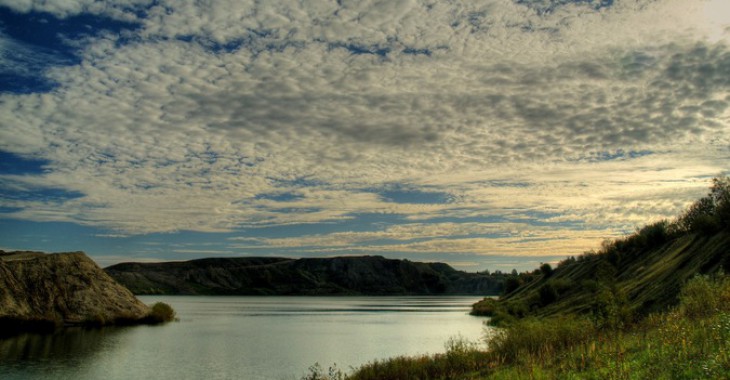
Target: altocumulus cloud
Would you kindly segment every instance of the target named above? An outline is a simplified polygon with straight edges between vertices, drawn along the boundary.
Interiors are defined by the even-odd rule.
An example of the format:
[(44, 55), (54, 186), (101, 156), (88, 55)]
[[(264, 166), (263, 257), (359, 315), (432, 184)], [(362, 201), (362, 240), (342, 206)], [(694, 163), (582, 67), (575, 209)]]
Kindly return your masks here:
[[(254, 240), (256, 247), (300, 248), (302, 252), (445, 252), (479, 254), (571, 254), (589, 239), (612, 236), (654, 219), (672, 216), (704, 191), (707, 177), (723, 173), (730, 158), (728, 124), (730, 97), (730, 10), (722, 0), (556, 1), (265, 1), (0, 1), (10, 18), (35, 15), (67, 21), (82, 15), (123, 22), (130, 26), (62, 40), (75, 56), (71, 62), (0, 31), (0, 65), (11, 75), (25, 76), (45, 53), (41, 79), (55, 85), (36, 91), (4, 91), (0, 97), (0, 152), (44, 162), (42, 173), (0, 173), (4, 193), (63, 189), (75, 197), (2, 197), (3, 216), (19, 220), (71, 222), (102, 227), (115, 233), (131, 235), (173, 231), (230, 232), (270, 226), (328, 223), (345, 226), (365, 214), (398, 215), (398, 225), (367, 232), (355, 230)], [(393, 188), (407, 189), (397, 201), (383, 194)], [(416, 194), (447, 194), (431, 201)]]

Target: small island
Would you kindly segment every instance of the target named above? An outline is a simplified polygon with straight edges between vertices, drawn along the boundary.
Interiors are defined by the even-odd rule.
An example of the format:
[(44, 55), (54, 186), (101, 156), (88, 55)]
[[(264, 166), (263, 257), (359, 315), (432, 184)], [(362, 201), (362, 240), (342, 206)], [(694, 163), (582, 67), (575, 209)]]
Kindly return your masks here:
[(58, 327), (71, 326), (100, 326), (162, 323), (174, 319), (174, 312), (170, 306), (160, 303), (150, 307), (141, 302), (127, 289), (115, 281), (82, 252), (47, 254), (36, 252), (8, 252), (0, 251), (0, 335), (5, 336), (13, 335), (25, 331), (50, 331)]

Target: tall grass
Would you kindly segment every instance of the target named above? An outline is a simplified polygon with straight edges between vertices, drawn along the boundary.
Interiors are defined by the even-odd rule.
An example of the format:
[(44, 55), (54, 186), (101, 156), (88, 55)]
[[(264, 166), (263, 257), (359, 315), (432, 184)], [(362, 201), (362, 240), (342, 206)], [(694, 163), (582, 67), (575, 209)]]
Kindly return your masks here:
[(568, 316), (544, 320), (533, 318), (528, 318), (516, 321), (504, 328), (495, 330), (489, 341), (490, 352), (502, 363), (511, 363), (546, 364), (550, 362), (563, 350), (585, 343), (595, 336), (596, 332), (594, 324), (588, 318)]
[[(715, 277), (698, 276), (689, 281), (682, 289), (679, 306), (665, 313), (651, 315), (640, 322), (624, 329), (603, 329), (593, 326), (593, 331), (585, 334), (552, 326), (554, 320), (540, 322), (535, 320), (515, 324), (505, 329), (503, 333), (506, 344), (498, 339), (494, 345), (492, 353), (502, 355), (504, 363), (489, 375), (490, 379), (641, 379), (649, 378), (666, 379), (730, 379), (730, 301), (730, 277), (719, 275)], [(585, 321), (568, 321), (567, 326), (573, 325), (573, 329), (590, 328)]]

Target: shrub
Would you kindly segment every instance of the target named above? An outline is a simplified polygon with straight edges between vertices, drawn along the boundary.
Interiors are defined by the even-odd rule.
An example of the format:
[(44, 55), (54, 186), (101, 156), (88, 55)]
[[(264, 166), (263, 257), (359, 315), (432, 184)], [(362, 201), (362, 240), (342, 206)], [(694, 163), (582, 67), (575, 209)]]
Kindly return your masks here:
[(543, 306), (549, 305), (551, 303), (557, 300), (558, 296), (558, 292), (552, 283), (547, 283), (542, 286), (538, 289), (540, 300), (540, 304)]
[(644, 247), (653, 247), (665, 243), (669, 238), (668, 227), (669, 223), (665, 220), (653, 224), (647, 225), (637, 231), (638, 240), (637, 243)]
[(563, 278), (558, 279), (552, 279), (547, 282), (552, 285), (560, 296), (573, 288), (574, 288), (574, 283), (571, 279)]
[(721, 274), (714, 278), (706, 275), (698, 275), (689, 280), (680, 293), (680, 310), (683, 315), (692, 318), (696, 318), (709, 316), (721, 311), (725, 311), (730, 310), (730, 278)]
[(544, 276), (545, 278), (549, 277), (553, 274), (553, 270), (549, 263), (545, 263), (540, 266), (540, 270)]
[(621, 329), (633, 322), (634, 314), (631, 309), (625, 293), (613, 287), (603, 287), (596, 295), (595, 299), (592, 306), (592, 310), (593, 320), (597, 328), (604, 329)]
[(492, 298), (484, 298), (484, 299), (472, 305), (472, 309), (471, 314), (478, 316), (493, 316), (499, 310), (504, 309), (501, 305), (496, 299)]
[(507, 304), (507, 312), (511, 315), (520, 318), (526, 317), (529, 311), (529, 307), (525, 302), (521, 301), (512, 301)]
[(148, 318), (151, 323), (162, 323), (171, 321), (175, 319), (176, 314), (173, 308), (169, 305), (165, 303), (161, 302), (157, 302), (152, 306), (151, 311)]

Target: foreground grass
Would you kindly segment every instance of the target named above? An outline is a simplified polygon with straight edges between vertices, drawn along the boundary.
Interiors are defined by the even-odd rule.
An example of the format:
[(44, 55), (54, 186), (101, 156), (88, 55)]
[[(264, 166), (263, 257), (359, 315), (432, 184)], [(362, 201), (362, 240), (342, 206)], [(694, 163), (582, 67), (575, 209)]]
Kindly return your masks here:
[(699, 276), (688, 282), (682, 290), (679, 306), (665, 313), (651, 315), (636, 323), (619, 329), (600, 327), (591, 318), (567, 316), (547, 319), (528, 318), (516, 321), (495, 331), (489, 339), (489, 349), (483, 349), (462, 339), (455, 339), (447, 343), (447, 353), (430, 356), (414, 357), (402, 357), (368, 363), (347, 375), (336, 369), (326, 371), (314, 366), (305, 380), (379, 379), (631, 379), (730, 379), (730, 277), (721, 275), (714, 278)]
[(609, 334), (602, 333), (562, 350), (547, 346), (544, 351), (522, 356), (511, 362), (506, 362), (484, 378), (497, 379), (705, 379), (730, 379), (730, 314), (723, 312), (694, 322), (677, 311), (665, 315), (651, 318), (641, 326), (631, 330)]

